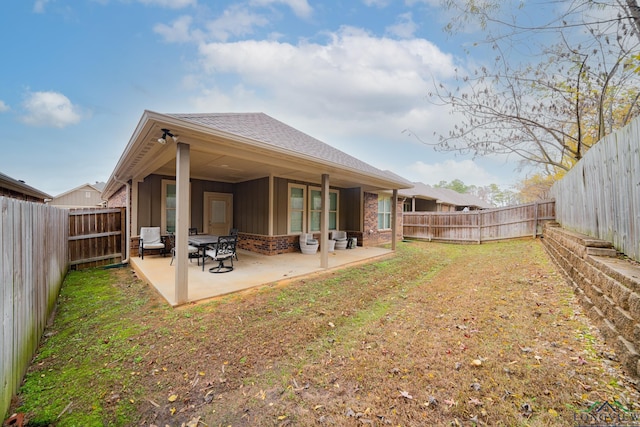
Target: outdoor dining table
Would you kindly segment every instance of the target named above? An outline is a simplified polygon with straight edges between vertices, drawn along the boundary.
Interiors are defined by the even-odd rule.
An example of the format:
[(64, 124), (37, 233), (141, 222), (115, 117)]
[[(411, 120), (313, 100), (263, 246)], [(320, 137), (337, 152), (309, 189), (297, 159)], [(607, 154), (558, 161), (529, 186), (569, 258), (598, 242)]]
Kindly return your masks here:
[(206, 255), (206, 251), (207, 247), (217, 244), (219, 236), (215, 235), (207, 234), (200, 234), (196, 235), (188, 235), (188, 244), (197, 247), (201, 253), (199, 257), (202, 259), (202, 268), (204, 272), (204, 260)]

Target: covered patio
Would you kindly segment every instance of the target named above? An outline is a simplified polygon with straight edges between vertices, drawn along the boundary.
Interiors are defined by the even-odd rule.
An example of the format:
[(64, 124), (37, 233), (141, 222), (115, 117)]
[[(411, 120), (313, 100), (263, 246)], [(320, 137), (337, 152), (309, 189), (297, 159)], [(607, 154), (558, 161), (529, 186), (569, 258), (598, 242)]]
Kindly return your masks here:
[[(347, 267), (391, 256), (393, 251), (380, 247), (360, 247), (352, 250), (339, 250), (329, 253), (328, 260), (329, 268), (320, 267), (320, 253), (313, 255), (306, 255), (299, 253), (290, 253), (273, 256), (269, 256), (243, 250), (238, 251), (238, 261), (234, 260), (234, 268), (231, 272), (219, 274), (210, 273), (207, 269), (217, 264), (209, 259), (203, 271), (195, 259), (187, 263), (188, 278), (189, 282), (187, 301), (191, 303), (205, 300), (228, 294), (262, 286), (280, 284), (290, 280)], [(144, 258), (132, 257), (129, 262), (137, 275), (155, 288), (162, 297), (172, 306), (177, 306), (181, 303), (175, 299), (175, 262), (171, 265), (171, 256), (149, 255)]]
[[(398, 238), (402, 238), (401, 206), (398, 202), (398, 189), (412, 186), (407, 180), (389, 172), (380, 170), (262, 113), (162, 114), (146, 110), (106, 185), (103, 195), (109, 206), (127, 206), (127, 261), (174, 306), (282, 279), (332, 268), (339, 256), (346, 259), (338, 264), (349, 263), (348, 258), (364, 256), (364, 249), (389, 244), (393, 252)], [(238, 238), (238, 244), (247, 260), (260, 258), (257, 254), (267, 255), (273, 273), (247, 273), (247, 279), (242, 279), (241, 256), (238, 269), (217, 279), (207, 271), (203, 277), (181, 252), (188, 250), (188, 231), (193, 228), (199, 235), (228, 236), (233, 228)], [(145, 268), (138, 258), (138, 234), (141, 227), (159, 227), (163, 236), (171, 236), (178, 255), (172, 267)], [(348, 238), (357, 239), (358, 249), (350, 256), (329, 252), (331, 231), (345, 231)], [(319, 254), (305, 258), (300, 255), (299, 237), (308, 233), (319, 242)], [(215, 282), (220, 281), (219, 291), (211, 291)]]

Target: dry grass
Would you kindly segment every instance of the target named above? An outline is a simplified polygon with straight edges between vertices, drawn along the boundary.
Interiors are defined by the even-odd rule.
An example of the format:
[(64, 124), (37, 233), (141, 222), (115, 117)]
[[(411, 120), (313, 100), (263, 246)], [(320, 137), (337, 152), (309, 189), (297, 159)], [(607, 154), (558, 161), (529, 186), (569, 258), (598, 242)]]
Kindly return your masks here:
[[(128, 269), (110, 272), (123, 304), (136, 302), (132, 310), (116, 313), (131, 329), (125, 355), (117, 356), (107, 339), (111, 331), (97, 327), (90, 337), (85, 331), (72, 346), (96, 349), (87, 356), (97, 368), (119, 366), (122, 377), (82, 381), (53, 391), (36, 387), (43, 373), (49, 376), (75, 368), (74, 348), (48, 338), (31, 370), (20, 400), (32, 421), (38, 419), (38, 407), (29, 403), (38, 395), (42, 403), (51, 391), (63, 399), (48, 412), (58, 415), (68, 401), (77, 403), (58, 420), (58, 425), (80, 425), (77, 416), (115, 425), (180, 425), (197, 422), (210, 426), (335, 426), (555, 425), (577, 425), (575, 417), (595, 402), (617, 401), (636, 412), (637, 394), (619, 370), (613, 352), (609, 351), (577, 307), (570, 289), (555, 270), (538, 241), (524, 240), (476, 246), (461, 246), (414, 242), (401, 244), (394, 259), (332, 273), (279, 288), (265, 287), (250, 293), (175, 310), (164, 307), (142, 283), (130, 280)], [(73, 334), (74, 322), (56, 322), (49, 334)], [(80, 301), (72, 310), (81, 312), (88, 303)], [(93, 315), (90, 308), (87, 313), (74, 313), (75, 319)], [(109, 326), (109, 318), (99, 322)], [(84, 404), (82, 396), (92, 397)]]

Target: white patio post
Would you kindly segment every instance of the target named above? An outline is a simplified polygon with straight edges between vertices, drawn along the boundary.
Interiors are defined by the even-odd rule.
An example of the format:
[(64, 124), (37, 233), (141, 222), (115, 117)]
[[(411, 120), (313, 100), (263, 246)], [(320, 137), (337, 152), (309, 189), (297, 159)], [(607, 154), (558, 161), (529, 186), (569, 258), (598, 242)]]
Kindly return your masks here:
[(321, 222), (320, 226), (321, 236), (320, 240), (321, 252), (321, 268), (328, 268), (328, 234), (329, 212), (329, 174), (323, 174), (322, 177), (321, 200)]
[(398, 205), (397, 207), (398, 201), (398, 189), (393, 189), (392, 204), (391, 218), (392, 224), (392, 250), (395, 251), (397, 242), (397, 220), (398, 214), (397, 216)]
[(188, 262), (186, 250), (188, 243), (189, 211), (189, 188), (190, 166), (190, 145), (183, 143), (177, 143), (176, 154), (176, 215), (175, 246), (176, 250), (174, 263), (175, 267), (175, 300), (176, 304), (182, 304), (188, 302)]

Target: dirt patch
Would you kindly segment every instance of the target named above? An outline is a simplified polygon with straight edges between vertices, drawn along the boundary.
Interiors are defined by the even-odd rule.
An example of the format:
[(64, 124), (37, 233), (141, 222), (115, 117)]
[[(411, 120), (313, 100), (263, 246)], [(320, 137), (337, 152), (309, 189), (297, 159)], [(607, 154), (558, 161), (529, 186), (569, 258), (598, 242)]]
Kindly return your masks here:
[[(555, 270), (538, 241), (526, 240), (475, 246), (462, 246), (417, 242), (401, 243), (393, 259), (343, 270), (278, 288), (264, 287), (252, 292), (178, 309), (168, 308), (126, 269), (108, 271), (113, 303), (122, 307), (118, 312), (101, 314), (88, 292), (69, 314), (64, 312), (69, 299), (81, 297), (63, 292), (57, 319), (47, 337), (66, 334), (68, 340), (45, 339), (13, 411), (24, 411), (33, 424), (80, 425), (83, 416), (113, 425), (182, 426), (369, 425), (417, 426), (434, 425), (575, 425), (594, 411), (593, 406), (606, 402), (619, 405), (628, 413), (640, 412), (636, 390), (618, 366), (615, 353), (608, 349), (577, 306), (571, 291)], [(52, 387), (42, 384), (43, 379), (71, 370), (88, 358), (94, 368), (92, 378)], [(78, 332), (78, 319), (96, 319), (90, 331)], [(124, 336), (114, 333), (115, 328), (129, 330)], [(57, 402), (44, 408), (37, 402)], [(57, 396), (48, 400), (47, 392)]]

